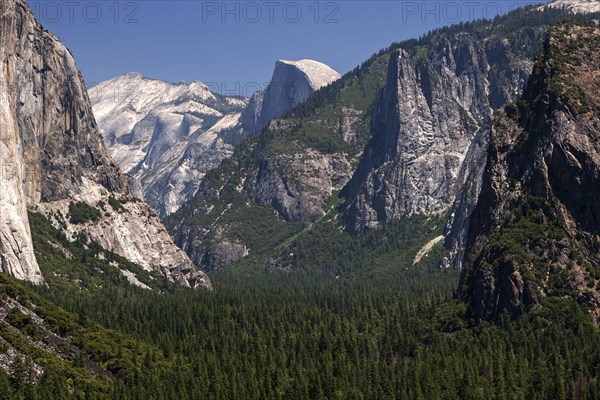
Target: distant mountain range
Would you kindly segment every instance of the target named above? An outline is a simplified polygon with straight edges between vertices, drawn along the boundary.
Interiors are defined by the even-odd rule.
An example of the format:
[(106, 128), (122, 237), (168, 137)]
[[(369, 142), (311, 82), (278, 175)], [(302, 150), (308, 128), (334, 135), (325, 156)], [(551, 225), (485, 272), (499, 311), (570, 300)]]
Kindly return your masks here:
[(101, 83), (90, 89), (90, 96), (95, 116), (110, 153), (122, 169), (141, 185), (141, 196), (162, 216), (170, 215), (195, 194), (204, 175), (226, 158), (231, 156), (236, 145), (249, 133), (259, 133), (272, 118), (279, 116), (305, 100), (316, 90), (339, 78), (339, 74), (327, 66), (312, 60), (302, 60), (297, 62), (277, 61), (271, 82), (265, 90), (255, 93), (251, 99), (227, 97), (212, 92), (201, 82), (175, 84), (146, 78), (137, 73), (129, 73)]
[(242, 134), (240, 122), (241, 113), (247, 105), (247, 100), (221, 96), (211, 92), (203, 83), (175, 84), (145, 78), (136, 73), (129, 73), (102, 83), (90, 89), (90, 98), (95, 116), (109, 152), (125, 173), (129, 174), (141, 185), (143, 198), (162, 215), (166, 215), (178, 209), (181, 204), (196, 192), (199, 183), (206, 172), (219, 164), (222, 159), (231, 155), (235, 144), (241, 140)]

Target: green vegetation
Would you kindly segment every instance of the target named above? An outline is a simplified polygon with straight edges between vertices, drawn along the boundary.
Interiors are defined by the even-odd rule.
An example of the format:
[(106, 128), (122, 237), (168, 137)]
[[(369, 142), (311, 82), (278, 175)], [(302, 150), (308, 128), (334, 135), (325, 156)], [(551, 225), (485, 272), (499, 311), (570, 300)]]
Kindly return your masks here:
[(84, 202), (71, 202), (69, 205), (69, 210), (70, 222), (74, 224), (81, 224), (85, 223), (89, 221), (96, 221), (100, 218), (101, 214), (99, 210), (92, 206)]
[[(82, 263), (83, 245), (77, 241), (69, 244), (38, 214), (30, 214), (36, 249), (42, 249), (39, 260), (50, 287), (33, 288), (47, 301), (1, 274), (0, 299), (4, 293), (35, 310), (49, 330), (70, 339), (80, 351), (71, 361), (63, 361), (31, 346), (5, 329), (0, 329), (0, 336), (31, 358), (21, 363), (26, 378), (31, 361), (44, 366), (46, 371), (33, 386), (24, 378), (12, 379), (0, 372), (0, 393), (10, 393), (10, 397), (54, 399), (71, 398), (114, 399), (425, 399), (546, 399), (563, 398), (596, 399), (599, 393), (600, 332), (576, 303), (567, 299), (548, 299), (541, 310), (517, 321), (471, 326), (464, 316), (466, 306), (452, 299), (459, 273), (436, 269), (428, 261), (413, 267), (412, 260), (422, 241), (440, 233), (437, 218), (416, 217), (405, 226), (390, 227), (360, 242), (334, 234), (326, 218), (335, 218), (335, 200), (329, 215), (320, 223), (297, 234), (279, 249), (281, 254), (302, 251), (303, 246), (314, 246), (314, 254), (306, 250), (297, 272), (244, 270), (240, 267), (212, 274), (215, 291), (193, 291), (163, 283), (155, 276), (154, 291), (140, 290), (116, 278), (105, 265), (105, 274), (91, 272), (108, 261), (89, 256)], [(90, 361), (117, 377), (114, 382), (102, 375), (93, 378), (85, 367)], [(76, 262), (92, 276), (85, 287), (79, 289), (81, 274), (66, 275)], [(77, 262), (65, 258), (64, 253), (44, 243), (50, 239), (78, 257)], [(60, 311), (53, 303), (71, 312)]]
[(126, 386), (116, 383), (122, 399), (137, 399), (159, 391), (167, 399), (342, 399), (355, 398), (374, 399), (389, 398), (412, 399), (553, 399), (557, 392), (568, 398), (595, 399), (599, 392), (597, 376), (600, 357), (600, 335), (577, 305), (566, 300), (550, 304), (539, 313), (517, 322), (505, 322), (504, 326), (484, 325), (468, 328), (463, 318), (464, 306), (453, 301), (450, 296), (456, 284), (456, 272), (409, 269), (387, 278), (354, 279), (350, 277), (335, 279), (296, 273), (274, 273), (251, 277), (224, 272), (213, 275), (215, 292), (195, 292), (176, 288), (167, 295), (144, 291), (118, 293), (110, 289), (93, 295), (49, 291), (44, 294), (76, 313), (83, 309), (101, 324), (157, 346), (173, 360), (189, 367), (180, 367), (174, 362), (172, 375), (162, 380), (158, 371), (143, 370)]
[[(120, 388), (133, 382), (145, 381), (145, 386), (150, 383), (143, 378), (145, 370), (156, 378), (169, 380), (172, 369), (179, 360), (174, 357), (168, 358), (156, 347), (116, 331), (104, 329), (89, 319), (82, 308), (78, 316), (65, 312), (50, 302), (33, 293), (31, 289), (0, 273), (0, 308), (5, 306), (5, 300), (9, 299), (27, 307), (43, 320), (42, 325), (36, 325), (32, 318), (13, 308), (4, 319), (0, 319), (0, 342), (6, 342), (5, 349), (10, 346), (21, 354), (10, 365), (12, 372), (10, 378), (0, 369), (0, 399), (49, 399), (118, 399)], [(34, 365), (38, 365), (45, 371), (39, 377), (35, 372)], [(180, 368), (186, 368), (185, 364), (180, 364)], [(57, 337), (47, 332), (54, 332)]]
[(18, 308), (13, 308), (6, 314), (5, 320), (7, 323), (20, 330), (26, 335), (33, 338), (34, 340), (38, 340), (42, 337), (33, 323), (32, 318), (28, 315), (23, 314)]
[(120, 201), (112, 196), (110, 196), (108, 200), (109, 205), (116, 211), (120, 213), (126, 211), (126, 208), (122, 205), (121, 201)]
[[(446, 218), (445, 214), (430, 216), (419, 215), (408, 217), (373, 230), (360, 237), (353, 237), (343, 230), (337, 210), (332, 209), (324, 218), (276, 248), (276, 256), (272, 258), (277, 267), (304, 271), (313, 273), (317, 272), (331, 276), (350, 273), (365, 276), (384, 276), (397, 273), (400, 266), (411, 267), (417, 253), (426, 242), (442, 234)], [(434, 256), (423, 259), (418, 266), (435, 267), (439, 257)]]

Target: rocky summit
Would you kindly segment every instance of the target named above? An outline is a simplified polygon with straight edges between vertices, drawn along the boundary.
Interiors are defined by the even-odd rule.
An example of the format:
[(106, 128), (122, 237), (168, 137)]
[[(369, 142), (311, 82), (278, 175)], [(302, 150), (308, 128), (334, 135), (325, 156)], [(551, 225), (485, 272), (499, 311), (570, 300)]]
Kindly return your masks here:
[(512, 317), (541, 307), (552, 298), (573, 297), (592, 314), (596, 323), (600, 322), (600, 294), (598, 290), (600, 210), (600, 136), (599, 132), (600, 120), (600, 28), (563, 22), (552, 29), (538, 58), (522, 99), (515, 105), (509, 106), (495, 118), (480, 197), (471, 222), (466, 250), (465, 265), (458, 294), (468, 303), (471, 315), (476, 319), (495, 320), (506, 314)]
[(271, 119), (281, 116), (290, 109), (306, 100), (313, 92), (339, 79), (341, 75), (325, 64), (312, 60), (289, 61), (281, 60), (276, 63), (271, 81), (265, 90), (255, 93), (252, 97), (249, 105), (242, 115), (242, 124), (245, 130), (252, 133), (258, 132), (265, 128)]
[[(40, 284), (44, 282), (34, 254), (27, 212), (27, 208), (57, 212), (62, 209), (62, 229), (69, 231), (69, 225), (75, 225), (73, 215), (76, 203), (88, 210), (111, 199), (125, 203), (131, 196), (127, 180), (107, 152), (95, 121), (85, 85), (71, 54), (59, 40), (37, 23), (25, 0), (9, 0), (0, 2), (0, 161), (1, 165), (0, 184), (0, 248), (2, 270), (18, 278)], [(109, 214), (98, 213), (86, 224), (79, 225), (78, 230), (93, 238), (105, 237), (102, 243), (107, 249), (138, 263), (146, 269), (158, 271), (171, 280), (176, 280), (188, 286), (209, 287), (211, 282), (173, 243), (157, 218), (145, 210), (147, 217), (142, 218), (145, 205), (128, 206), (119, 209), (130, 224), (123, 224)], [(156, 232), (150, 237), (136, 234), (132, 229), (148, 226), (147, 232)]]

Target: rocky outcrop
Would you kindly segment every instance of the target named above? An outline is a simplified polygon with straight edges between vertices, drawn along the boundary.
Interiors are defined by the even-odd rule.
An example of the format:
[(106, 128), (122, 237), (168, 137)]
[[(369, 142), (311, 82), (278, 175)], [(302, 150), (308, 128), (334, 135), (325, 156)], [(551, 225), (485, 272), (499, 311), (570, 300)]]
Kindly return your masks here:
[(295, 153), (291, 154), (281, 153), (262, 160), (248, 188), (251, 192), (255, 201), (259, 204), (272, 207), (281, 216), (287, 220), (303, 221), (309, 223), (323, 216), (327, 201), (334, 191), (339, 191), (347, 182), (350, 175), (351, 167), (343, 155), (337, 154), (325, 155), (312, 149), (307, 149), (303, 154)]
[(287, 111), (306, 100), (312, 93), (322, 87), (327, 85), (341, 77), (341, 75), (326, 65), (312, 60), (289, 61), (279, 60), (276, 65), (271, 81), (265, 90), (257, 92), (253, 95), (247, 108), (242, 115), (242, 124), (245, 130), (252, 133), (261, 132), (271, 120), (282, 115)]
[(0, 3), (0, 110), (1, 161), (2, 167), (0, 199), (2, 270), (19, 278), (38, 283), (43, 282), (33, 251), (26, 210), (27, 203), (61, 199), (93, 189), (89, 183), (94, 182), (108, 190), (120, 192), (126, 190), (126, 183), (118, 168), (103, 151), (103, 144), (98, 135), (83, 81), (68, 50), (54, 37), (36, 22), (24, 0), (10, 0)]
[(90, 89), (90, 95), (95, 115), (109, 151), (122, 169), (140, 183), (144, 199), (162, 216), (172, 213), (196, 193), (199, 183), (207, 172), (232, 154), (233, 149), (243, 136), (240, 123), (241, 112), (247, 104), (247, 99), (225, 97), (211, 92), (207, 86), (199, 82), (177, 84), (146, 78), (137, 73), (129, 73), (101, 83)]
[(36, 211), (41, 213), (52, 222), (55, 227), (62, 229), (68, 238), (75, 239), (84, 234), (88, 239), (113, 252), (124, 257), (145, 270), (157, 272), (162, 275), (168, 280), (176, 282), (186, 287), (197, 288), (208, 288), (212, 286), (208, 277), (196, 267), (183, 251), (174, 245), (171, 238), (164, 227), (159, 221), (154, 211), (144, 201), (134, 200), (119, 200), (113, 197), (107, 197), (86, 205), (98, 211), (98, 217), (89, 220), (79, 221), (74, 220), (70, 209), (74, 203), (70, 200), (55, 201), (48, 203), (41, 203), (34, 206)]
[(309, 225), (325, 215), (328, 201), (334, 192), (340, 190), (349, 179), (351, 167), (342, 154), (325, 154), (310, 148), (304, 148), (300, 151), (276, 153), (260, 148), (261, 144), (255, 144), (251, 147), (242, 149), (244, 155), (239, 154), (232, 160), (228, 160), (212, 173), (209, 180), (202, 182), (197, 196), (165, 221), (176, 242), (197, 263), (212, 269), (224, 268), (265, 247), (264, 243), (272, 241), (271, 237), (262, 237), (261, 229), (268, 229), (276, 237), (282, 234), (277, 230), (288, 224), (297, 227)]
[[(24, 0), (8, 0), (0, 2), (0, 138), (0, 160), (3, 172), (0, 176), (0, 209), (1, 213), (0, 236), (1, 263), (2, 271), (31, 282), (42, 283), (43, 279), (35, 258), (26, 211), (28, 205), (76, 201), (93, 204), (111, 196), (126, 198), (130, 196), (126, 178), (109, 156), (97, 128), (83, 80), (70, 53), (58, 40), (38, 23)], [(144, 257), (156, 252), (169, 254), (179, 251), (184, 268), (190, 267), (189, 260), (170, 242), (161, 248), (145, 247)], [(127, 249), (107, 248), (127, 258)], [(166, 267), (162, 262), (151, 264), (158, 269)], [(161, 226), (156, 218), (153, 224)]]
[(466, 248), (465, 265), (458, 293), (468, 304), (472, 318), (494, 320), (505, 313), (512, 317), (542, 306), (548, 297), (572, 297), (589, 310), (596, 322), (600, 322), (600, 297), (597, 272), (600, 267), (600, 177), (600, 135), (598, 129), (600, 125), (600, 56), (600, 29), (565, 23), (553, 28), (538, 59), (522, 99), (517, 106), (510, 106), (495, 118), (480, 197), (471, 221)]

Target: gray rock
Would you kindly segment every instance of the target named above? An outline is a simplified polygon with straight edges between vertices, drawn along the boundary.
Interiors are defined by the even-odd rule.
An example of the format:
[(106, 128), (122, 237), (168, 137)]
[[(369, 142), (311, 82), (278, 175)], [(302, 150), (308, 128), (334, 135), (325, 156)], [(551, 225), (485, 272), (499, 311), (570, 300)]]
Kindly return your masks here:
[[(526, 81), (532, 62), (523, 54), (513, 54), (506, 40), (496, 40), (483, 43), (466, 32), (452, 35), (440, 35), (433, 40), (426, 55), (411, 53), (400, 48), (392, 55), (389, 66), (387, 82), (374, 106), (372, 127), (373, 135), (366, 147), (356, 172), (343, 192), (347, 199), (344, 209), (347, 230), (356, 235), (411, 214), (450, 212), (450, 222), (447, 228), (445, 246), (451, 255), (445, 265), (459, 268), (470, 215), (478, 197), (493, 110), (517, 96)], [(524, 32), (541, 42), (542, 31), (530, 29)]]
[(247, 108), (242, 115), (242, 125), (246, 131), (253, 133), (262, 131), (272, 119), (280, 116), (295, 106), (303, 102), (316, 90), (340, 78), (340, 74), (324, 64), (311, 60), (289, 61), (279, 60), (277, 63), (271, 80), (265, 91), (259, 91), (253, 95)]

